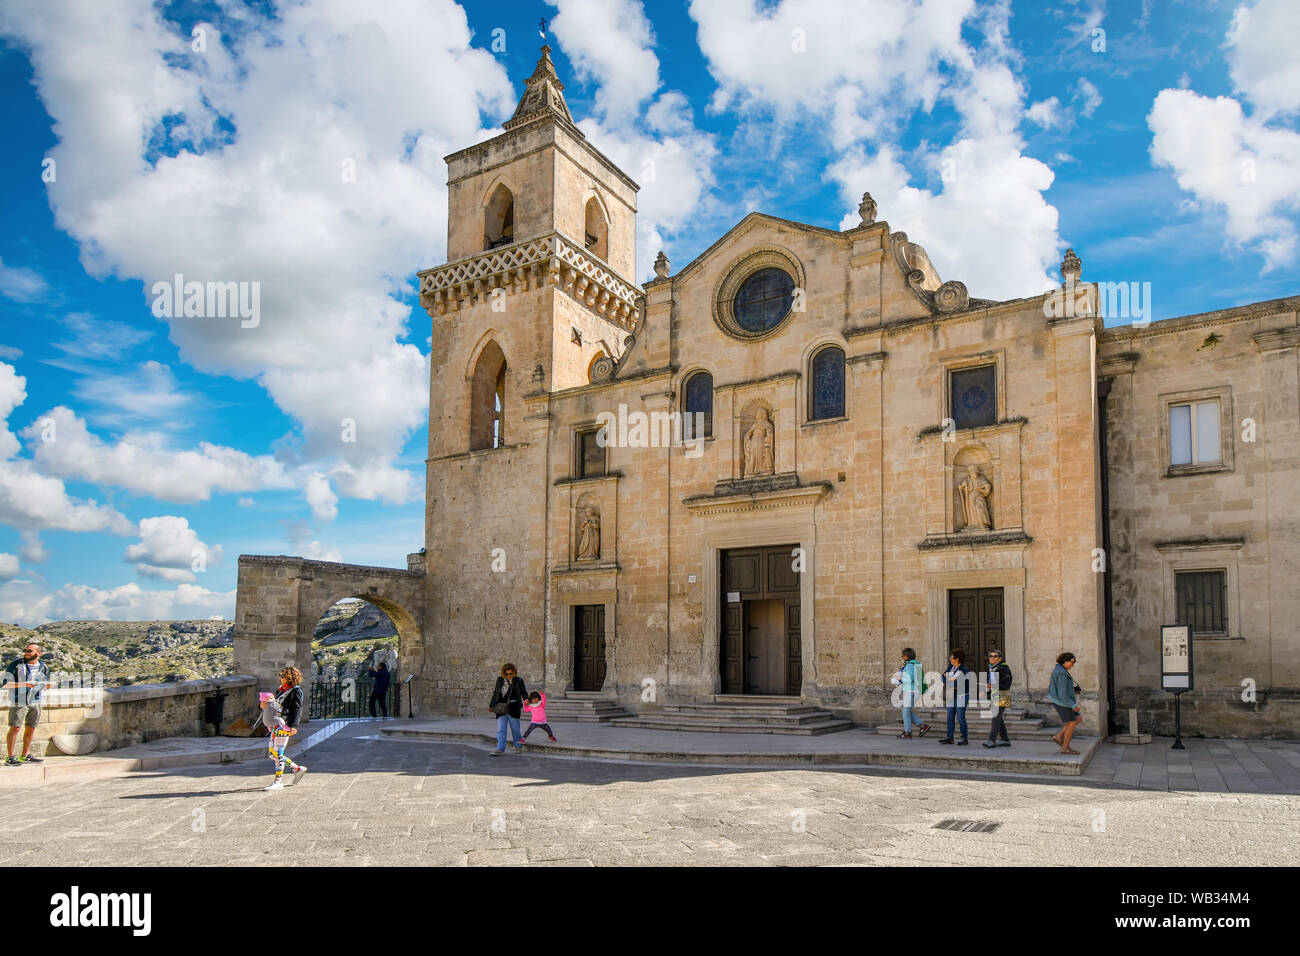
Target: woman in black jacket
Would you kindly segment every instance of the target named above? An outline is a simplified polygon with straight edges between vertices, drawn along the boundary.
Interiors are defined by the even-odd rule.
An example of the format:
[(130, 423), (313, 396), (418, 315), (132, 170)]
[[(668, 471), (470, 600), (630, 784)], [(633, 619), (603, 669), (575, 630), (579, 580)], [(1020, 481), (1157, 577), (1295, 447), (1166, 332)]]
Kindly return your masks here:
[(497, 747), (492, 755), (500, 755), (506, 752), (507, 726), (513, 735), (514, 753), (522, 753), (520, 722), (523, 701), (527, 698), (528, 692), (514, 665), (507, 662), (502, 667), (501, 674), (497, 679), (489, 706), (497, 716)]
[(285, 750), (291, 737), (297, 734), (303, 708), (304, 694), (301, 684), (302, 676), (298, 669), (290, 666), (282, 669), (279, 674), (281, 684), (264, 708), (263, 717), (270, 735), (269, 755), (275, 762), (275, 779), (265, 790), (279, 790), (283, 788), (282, 777), (286, 761), (292, 774), (292, 779), (295, 784), (307, 770), (305, 766), (296, 763), (286, 756)]

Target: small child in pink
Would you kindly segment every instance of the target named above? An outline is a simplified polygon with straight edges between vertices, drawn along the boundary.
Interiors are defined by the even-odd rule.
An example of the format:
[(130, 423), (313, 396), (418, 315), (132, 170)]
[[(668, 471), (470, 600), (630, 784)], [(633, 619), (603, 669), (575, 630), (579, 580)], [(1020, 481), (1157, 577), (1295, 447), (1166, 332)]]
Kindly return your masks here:
[(530, 712), (531, 724), (524, 733), (521, 742), (525, 741), (530, 733), (535, 729), (539, 727), (545, 731), (552, 742), (557, 741), (546, 719), (545, 709), (546, 695), (535, 691), (529, 695), (529, 701), (523, 704), (523, 710)]

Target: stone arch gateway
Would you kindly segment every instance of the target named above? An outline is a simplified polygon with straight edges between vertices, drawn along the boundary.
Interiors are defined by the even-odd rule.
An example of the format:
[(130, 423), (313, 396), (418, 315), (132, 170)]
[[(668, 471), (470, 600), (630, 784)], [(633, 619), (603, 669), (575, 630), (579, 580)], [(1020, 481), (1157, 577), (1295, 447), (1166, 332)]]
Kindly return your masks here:
[(304, 674), (305, 692), (310, 696), (313, 631), (317, 622), (334, 603), (345, 597), (361, 598), (385, 611), (399, 632), (399, 671), (416, 677), (412, 690), (416, 708), (426, 712), (433, 707), (431, 682), (421, 680), (424, 670), (425, 603), (423, 554), (408, 557), (408, 570), (327, 562), (296, 557), (243, 555), (239, 557), (234, 639), (235, 671), (257, 676), (260, 688), (272, 688), (282, 667), (295, 666)]

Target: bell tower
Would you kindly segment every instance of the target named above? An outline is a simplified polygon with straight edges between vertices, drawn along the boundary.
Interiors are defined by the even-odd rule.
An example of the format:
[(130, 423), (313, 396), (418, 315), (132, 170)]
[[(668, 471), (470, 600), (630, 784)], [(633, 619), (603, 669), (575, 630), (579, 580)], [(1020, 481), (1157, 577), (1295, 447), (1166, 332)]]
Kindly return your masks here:
[[(608, 373), (626, 349), (643, 293), (635, 281), (636, 183), (589, 142), (574, 122), (546, 45), (515, 109), (499, 136), (448, 155), (448, 263), (420, 273), (420, 301), (433, 320), (430, 420), (430, 456), (512, 443), (519, 438), (509, 425), (523, 421), (522, 395), (581, 386)], [(491, 368), (478, 370), (479, 359), (486, 352)]]

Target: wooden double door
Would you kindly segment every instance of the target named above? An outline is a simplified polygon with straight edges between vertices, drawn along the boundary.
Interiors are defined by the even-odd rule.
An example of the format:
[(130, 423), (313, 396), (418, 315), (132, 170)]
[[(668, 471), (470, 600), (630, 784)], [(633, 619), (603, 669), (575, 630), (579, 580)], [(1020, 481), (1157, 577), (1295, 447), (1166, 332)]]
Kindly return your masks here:
[(574, 661), (574, 691), (600, 691), (606, 678), (605, 605), (599, 604), (573, 607)]
[(723, 551), (721, 565), (721, 605), (720, 666), (723, 694), (800, 695), (802, 684), (802, 648), (800, 628), (800, 571), (796, 570), (797, 545), (763, 547)]
[(1002, 588), (975, 588), (949, 590), (949, 648), (959, 648), (964, 652), (966, 666), (973, 671), (987, 669), (989, 649), (996, 648), (1005, 655), (1005, 608)]

